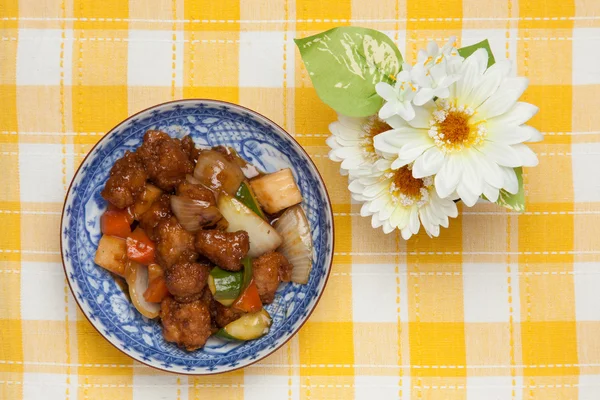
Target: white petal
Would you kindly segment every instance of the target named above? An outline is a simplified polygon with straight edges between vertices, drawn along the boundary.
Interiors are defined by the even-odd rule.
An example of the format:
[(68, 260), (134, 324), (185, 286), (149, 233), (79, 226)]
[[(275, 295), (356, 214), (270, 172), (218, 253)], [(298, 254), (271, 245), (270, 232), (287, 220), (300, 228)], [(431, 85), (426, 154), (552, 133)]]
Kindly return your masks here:
[(382, 226), (383, 225), (383, 221), (380, 220), (377, 213), (376, 213), (372, 215), (371, 222), (371, 226), (374, 228), (378, 228)]
[(529, 167), (533, 167), (537, 166), (539, 162), (537, 156), (527, 145), (523, 144), (519, 144), (511, 146), (518, 154), (521, 160), (522, 166)]
[(498, 198), (499, 194), (499, 189), (488, 184), (484, 185), (484, 189), (483, 193), (487, 199), (491, 202), (496, 202)]
[(484, 181), (483, 175), (478, 161), (483, 155), (474, 149), (465, 150), (462, 157), (463, 167), (463, 173), (461, 179), (461, 183), (467, 186), (470, 193), (472, 193), (478, 197), (482, 194)]
[(382, 220), (386, 220), (390, 218), (396, 207), (396, 206), (390, 196), (389, 202), (383, 207), (379, 213), (379, 218)]
[(408, 121), (412, 120), (415, 116), (415, 112), (410, 102), (398, 102), (396, 106), (396, 114), (400, 115), (403, 118), (407, 121)]
[(348, 188), (352, 193), (356, 193), (360, 194), (364, 191), (365, 187), (365, 186), (360, 183), (359, 180), (353, 180), (353, 181), (349, 183)]
[(497, 142), (509, 145), (521, 143), (529, 140), (532, 134), (532, 130), (538, 133), (535, 129), (526, 125), (518, 126), (503, 126), (501, 129), (497, 124), (494, 128), (489, 130), (486, 139)]
[(444, 155), (438, 148), (434, 146), (425, 151), (421, 156), (417, 158), (413, 167), (412, 173), (414, 178), (422, 178), (436, 174), (440, 169), (444, 162)]
[(413, 100), (414, 104), (418, 106), (420, 106), (431, 100), (434, 96), (434, 89), (425, 87), (421, 87), (415, 96)]
[[(539, 110), (537, 106), (524, 102), (517, 102), (510, 110), (503, 114), (490, 119), (484, 115), (482, 118), (488, 118), (488, 127), (508, 125), (517, 126), (525, 123), (535, 115), (536, 115)], [(472, 118), (478, 117), (480, 114), (475, 114)]]
[(375, 197), (383, 191), (387, 189), (388, 189), (390, 183), (388, 179), (379, 183), (369, 186), (364, 189), (362, 193), (364, 196), (373, 198)]
[(505, 79), (501, 84), (498, 90), (485, 101), (477, 110), (478, 114), (480, 114), (482, 118), (491, 118), (505, 113), (512, 108), (529, 84), (529, 79), (522, 77), (517, 77), (515, 78)]
[(397, 93), (395, 89), (390, 85), (384, 82), (380, 82), (375, 85), (375, 89), (378, 95), (387, 101), (390, 101), (397, 98)]
[(427, 72), (425, 68), (421, 65), (420, 65), (415, 66), (411, 71), (411, 79), (421, 87), (423, 87), (427, 88), (431, 86), (431, 78), (427, 76)]
[(393, 128), (398, 129), (396, 128), (401, 128), (409, 126), (407, 122), (403, 118), (398, 115), (395, 114), (385, 119), (385, 122)]
[(506, 70), (503, 66), (508, 65), (510, 69), (510, 62), (503, 60), (507, 63), (499, 62), (493, 65), (486, 71), (483, 77), (475, 87), (466, 100), (466, 104), (470, 104), (471, 108), (476, 108), (495, 92), (502, 81), (506, 76)]
[(445, 198), (455, 191), (458, 184), (462, 176), (462, 170), (463, 168), (459, 158), (455, 155), (450, 155), (445, 158), (444, 163), (437, 174), (434, 179), (437, 193), (441, 198)]
[(412, 237), (412, 232), (411, 232), (409, 227), (407, 225), (405, 228), (401, 229), (401, 234), (403, 239), (406, 240), (410, 239), (411, 235)]
[(456, 83), (456, 92), (453, 94), (460, 100), (466, 99), (475, 86), (477, 85), (487, 66), (487, 52), (483, 49), (478, 49), (464, 61), (461, 67), (461, 71), (462, 79)]
[(383, 232), (386, 234), (388, 234), (392, 232), (395, 228), (386, 220), (383, 224)]
[(378, 114), (379, 118), (384, 119), (384, 120), (396, 114), (396, 105), (394, 100), (394, 102), (390, 101), (390, 102), (385, 103), (381, 109), (380, 109)]
[(483, 178), (486, 183), (496, 188), (502, 188), (504, 183), (504, 177), (500, 167), (497, 163), (486, 156), (482, 154), (477, 161), (478, 165), (481, 169)]
[(413, 234), (417, 234), (419, 230), (420, 226), (420, 223), (417, 208), (418, 207), (414, 206), (413, 207), (410, 212), (409, 223), (408, 227), (409, 226), (410, 230)]
[(519, 187), (518, 179), (515, 172), (513, 168), (505, 167), (500, 167), (503, 174), (504, 180), (503, 189), (512, 194), (518, 193)]
[(430, 121), (432, 118), (432, 113), (437, 107), (433, 101), (429, 101), (422, 105), (423, 106), (414, 107), (415, 117), (408, 122), (409, 125), (415, 128), (424, 129), (429, 130), (430, 126)]
[(341, 125), (349, 129), (357, 131), (361, 131), (362, 127), (366, 120), (366, 118), (362, 117), (352, 117), (343, 115), (338, 113), (338, 120)]
[(425, 151), (430, 148), (434, 146), (433, 140), (425, 134), (414, 140), (413, 140), (402, 146), (399, 152), (399, 158), (414, 160)]
[(360, 214), (362, 217), (366, 217), (372, 215), (372, 214), (369, 210), (369, 208), (370, 202), (365, 202), (362, 206), (360, 210)]
[(477, 201), (479, 197), (479, 195), (471, 192), (467, 185), (463, 182), (458, 183), (460, 184), (457, 187), (457, 192), (460, 197), (460, 198), (464, 203), (466, 206), (471, 207), (476, 204)]
[(400, 158), (396, 158), (392, 164), (391, 167), (391, 169), (396, 170), (400, 168), (413, 162), (415, 160), (413, 159), (408, 159)]
[(487, 156), (502, 166), (511, 167), (517, 167), (522, 165), (521, 160), (518, 154), (511, 146), (504, 144), (488, 141), (484, 141), (486, 142), (482, 145), (477, 148)]
[(528, 125), (521, 125), (520, 128), (528, 131), (530, 136), (528, 140), (526, 141), (531, 142), (539, 142), (544, 140), (544, 136), (535, 128), (532, 127)]
[(450, 95), (450, 90), (446, 87), (438, 87), (435, 91), (434, 93), (436, 97), (443, 99), (445, 99), (449, 97)]
[(400, 229), (404, 228), (408, 223), (409, 218), (410, 214), (408, 209), (406, 207), (398, 206), (395, 210), (390, 218), (390, 224)]
[(371, 201), (368, 210), (373, 213), (378, 213), (381, 209), (389, 200), (389, 196), (385, 195), (381, 195), (383, 196), (378, 197)]

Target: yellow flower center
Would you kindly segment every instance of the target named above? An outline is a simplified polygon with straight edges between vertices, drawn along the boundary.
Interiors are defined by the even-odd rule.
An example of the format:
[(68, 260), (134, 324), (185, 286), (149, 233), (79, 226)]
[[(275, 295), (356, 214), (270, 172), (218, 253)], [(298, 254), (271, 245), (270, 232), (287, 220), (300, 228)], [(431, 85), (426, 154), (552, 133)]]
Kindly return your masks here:
[(471, 118), (474, 114), (474, 110), (468, 107), (463, 106), (457, 107), (444, 101), (439, 101), (438, 110), (433, 113), (433, 118), (430, 123), (429, 135), (440, 149), (446, 153), (457, 151), (477, 145), (482, 144), (487, 134), (485, 121), (471, 122)]
[(390, 191), (394, 203), (399, 203), (404, 206), (410, 206), (416, 203), (420, 206), (426, 203), (429, 199), (429, 192), (428, 188), (433, 184), (431, 177), (429, 177), (422, 179), (414, 178), (412, 174), (411, 167), (405, 166), (397, 170), (393, 174), (392, 183), (390, 186)]

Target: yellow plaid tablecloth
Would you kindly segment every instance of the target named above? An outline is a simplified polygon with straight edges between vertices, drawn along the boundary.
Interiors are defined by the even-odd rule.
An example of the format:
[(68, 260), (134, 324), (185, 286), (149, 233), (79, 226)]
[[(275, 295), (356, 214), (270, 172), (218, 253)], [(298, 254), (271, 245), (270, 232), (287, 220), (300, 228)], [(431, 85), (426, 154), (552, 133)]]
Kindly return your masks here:
[[(596, 0), (233, 0), (0, 0), (0, 399), (9, 399), (416, 399), (600, 399), (600, 69), (600, 3)], [(267, 359), (241, 371), (210, 377), (187, 377), (158, 372), (129, 359), (101, 338), (80, 313), (67, 287), (59, 255), (59, 219), (66, 188), (83, 157), (104, 133), (129, 115), (162, 101), (194, 97), (223, 99), (255, 109), (285, 127), (307, 149), (323, 175), (333, 200), (336, 228), (336, 253), (328, 287), (314, 314), (293, 340)], [(524, 97), (541, 108), (533, 123), (545, 136), (544, 143), (532, 145), (540, 157), (539, 167), (526, 170), (527, 211), (519, 214), (485, 204), (465, 210), (437, 240), (422, 234), (408, 241), (370, 229), (369, 220), (360, 218), (335, 164), (327, 159), (327, 127), (336, 115), (318, 99), (291, 39), (347, 24), (382, 29), (395, 40), (409, 63), (431, 38), (442, 41), (455, 34), (463, 46), (488, 38), (496, 57), (514, 59), (519, 73), (532, 81)]]

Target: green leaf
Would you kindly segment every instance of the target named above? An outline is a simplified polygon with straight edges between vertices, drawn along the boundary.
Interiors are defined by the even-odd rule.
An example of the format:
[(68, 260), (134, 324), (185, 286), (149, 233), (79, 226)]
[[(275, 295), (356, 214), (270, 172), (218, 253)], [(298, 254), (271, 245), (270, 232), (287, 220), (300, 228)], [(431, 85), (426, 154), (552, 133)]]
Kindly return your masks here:
[(338, 112), (346, 116), (362, 117), (376, 114), (383, 104), (383, 99), (376, 94), (375, 85), (379, 82), (385, 82), (393, 84), (393, 79), (401, 69), (402, 63), (402, 57), (400, 51), (389, 37), (378, 31), (370, 29), (355, 27), (339, 27), (302, 39), (295, 39), (301, 55), (317, 93), (321, 100)]
[(499, 197), (495, 204), (497, 204), (512, 210), (516, 211), (521, 212), (525, 210), (525, 197), (523, 181), (522, 172), (522, 167), (514, 168), (517, 176), (519, 185), (519, 191), (515, 194), (511, 194), (504, 190), (501, 189)]
[(478, 43), (465, 47), (458, 49), (459, 56), (466, 58), (473, 54), (477, 49), (482, 48), (486, 49), (488, 54), (488, 68), (495, 63), (495, 59), (491, 50), (489, 43), (487, 39), (486, 39)]

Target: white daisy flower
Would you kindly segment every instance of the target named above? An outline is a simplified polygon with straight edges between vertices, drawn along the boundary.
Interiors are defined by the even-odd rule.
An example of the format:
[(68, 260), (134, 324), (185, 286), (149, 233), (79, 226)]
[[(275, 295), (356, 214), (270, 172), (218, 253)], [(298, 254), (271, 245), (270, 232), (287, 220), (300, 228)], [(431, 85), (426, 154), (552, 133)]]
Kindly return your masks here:
[(518, 192), (518, 182), (513, 168), (534, 166), (538, 164), (537, 155), (522, 142), (540, 141), (544, 138), (537, 130), (524, 124), (539, 111), (534, 105), (517, 101), (528, 85), (527, 78), (509, 78), (510, 66), (509, 61), (500, 61), (487, 69), (488, 55), (485, 49), (479, 49), (461, 63), (459, 71), (461, 78), (448, 87), (450, 93), (447, 99), (427, 102), (422, 107), (415, 107), (415, 118), (406, 123), (397, 119), (388, 121), (395, 129), (375, 137), (374, 144), (377, 150), (396, 153), (398, 157), (391, 165), (394, 170), (414, 162), (412, 171), (414, 178), (421, 178), (435, 174), (435, 189), (442, 199), (456, 192), (467, 206), (473, 206), (483, 193), (492, 202), (497, 200), (500, 188), (512, 193)]
[(463, 58), (459, 55), (455, 45), (456, 38), (452, 37), (442, 49), (433, 41), (428, 44), (427, 50), (420, 50), (417, 57), (417, 64), (411, 69), (411, 79), (417, 84), (419, 88), (413, 100), (414, 105), (422, 105), (431, 100), (435, 97), (443, 99), (447, 98), (450, 93), (448, 87), (459, 79), (460, 75), (455, 73)]
[(406, 166), (393, 170), (390, 160), (380, 159), (372, 170), (370, 175), (361, 177), (351, 182), (349, 189), (355, 194), (359, 194), (365, 202), (361, 209), (361, 216), (372, 216), (372, 226), (376, 228), (381, 227), (386, 234), (396, 229), (400, 229), (402, 237), (406, 240), (418, 233), (422, 223), (428, 235), (438, 237), (440, 230), (440, 226), (448, 227), (449, 222), (448, 217), (456, 217), (458, 213), (456, 205), (453, 200), (440, 198), (434, 189), (432, 176), (419, 179), (413, 177), (410, 166)]
[(338, 120), (329, 125), (329, 129), (332, 134), (326, 141), (330, 148), (329, 157), (332, 161), (341, 162), (341, 170), (343, 175), (350, 175), (351, 179), (362, 174), (368, 173), (373, 166), (375, 162), (383, 157), (376, 151), (373, 144), (373, 138), (379, 134), (392, 128), (387, 123), (376, 116), (364, 117), (362, 118), (350, 117), (338, 114)]
[(418, 89), (411, 81), (411, 65), (404, 63), (402, 71), (395, 77), (396, 81), (393, 87), (385, 82), (378, 82), (375, 87), (377, 94), (385, 100), (385, 103), (379, 112), (379, 118), (386, 119), (394, 115), (398, 115), (407, 120), (414, 118), (414, 110), (412, 105), (412, 101)]

